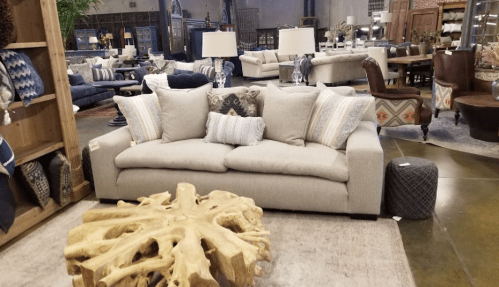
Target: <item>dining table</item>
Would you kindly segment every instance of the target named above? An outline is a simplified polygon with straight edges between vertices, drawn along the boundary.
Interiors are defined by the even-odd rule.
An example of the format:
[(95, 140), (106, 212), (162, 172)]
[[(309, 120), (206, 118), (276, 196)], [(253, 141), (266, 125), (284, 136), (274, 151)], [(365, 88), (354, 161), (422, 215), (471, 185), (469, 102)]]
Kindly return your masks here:
[(401, 57), (389, 58), (387, 59), (387, 63), (397, 64), (399, 76), (396, 83), (396, 87), (400, 88), (406, 86), (406, 67), (410, 65), (428, 62), (432, 62), (432, 54), (428, 54), (426, 55), (421, 55)]

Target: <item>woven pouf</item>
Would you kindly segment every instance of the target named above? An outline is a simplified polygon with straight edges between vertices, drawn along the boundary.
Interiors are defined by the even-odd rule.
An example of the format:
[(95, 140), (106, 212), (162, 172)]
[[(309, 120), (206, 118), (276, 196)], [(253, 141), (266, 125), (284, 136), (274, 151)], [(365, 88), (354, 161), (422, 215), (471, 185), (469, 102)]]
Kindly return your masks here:
[(393, 159), (386, 167), (385, 182), (385, 203), (389, 212), (394, 215), (409, 219), (422, 219), (430, 217), (434, 210), (435, 205), (438, 179), (438, 167), (432, 162), (424, 159), (411, 157)]

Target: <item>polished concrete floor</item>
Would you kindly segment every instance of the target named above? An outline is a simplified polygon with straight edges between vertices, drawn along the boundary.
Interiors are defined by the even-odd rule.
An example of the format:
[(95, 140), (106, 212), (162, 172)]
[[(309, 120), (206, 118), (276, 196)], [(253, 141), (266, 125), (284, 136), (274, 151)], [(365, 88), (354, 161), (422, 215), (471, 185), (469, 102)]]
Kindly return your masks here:
[[(436, 207), (433, 217), (423, 220), (400, 220), (399, 225), (405, 248), (414, 277), (418, 286), (499, 286), (499, 160), (446, 149), (435, 146), (381, 136), (380, 140), (384, 151), (386, 164), (392, 159), (405, 156), (425, 158), (434, 162), (439, 170), (439, 176)], [(106, 125), (112, 117), (76, 117), (81, 149), (90, 139), (115, 129)], [(232, 85), (252, 85), (248, 82), (236, 77)], [(383, 211), (382, 217), (392, 216)]]

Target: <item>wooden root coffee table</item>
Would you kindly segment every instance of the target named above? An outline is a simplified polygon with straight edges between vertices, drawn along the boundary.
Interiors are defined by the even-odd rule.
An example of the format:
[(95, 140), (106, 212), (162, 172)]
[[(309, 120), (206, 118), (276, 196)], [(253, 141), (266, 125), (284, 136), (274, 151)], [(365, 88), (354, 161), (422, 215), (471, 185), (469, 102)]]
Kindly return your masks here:
[(493, 99), (492, 95), (482, 95), (480, 96), (465, 96), (454, 99), (454, 102), (463, 116), (465, 117), (469, 124), (470, 130), (470, 136), (476, 139), (491, 142), (499, 142), (499, 102)]
[(270, 242), (265, 236), (271, 234), (261, 225), (262, 209), (256, 206), (253, 200), (224, 191), (216, 190), (205, 196), (199, 196), (192, 184), (182, 183), (177, 186), (177, 198), (170, 203), (171, 195), (167, 192), (139, 198), (140, 205), (136, 205), (119, 201), (117, 207), (113, 208), (88, 210), (83, 215), (83, 224), (71, 230), (68, 236), (68, 245), (64, 251), (68, 273), (73, 276), (73, 285), (90, 287), (161, 286), (219, 286), (215, 279), (219, 271), (224, 275), (230, 286), (254, 286), (254, 276), (263, 276), (263, 271), (255, 262), (271, 259)]

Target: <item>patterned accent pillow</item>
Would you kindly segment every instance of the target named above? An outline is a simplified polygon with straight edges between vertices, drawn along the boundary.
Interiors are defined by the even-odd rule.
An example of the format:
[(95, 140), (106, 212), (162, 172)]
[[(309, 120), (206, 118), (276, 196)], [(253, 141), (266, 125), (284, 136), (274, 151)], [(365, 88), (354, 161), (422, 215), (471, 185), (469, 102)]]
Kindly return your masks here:
[(60, 151), (56, 151), (49, 159), (48, 166), (46, 173), (48, 178), (50, 189), (50, 196), (59, 204), (63, 206), (69, 203), (72, 190), (71, 165), (67, 159)]
[(385, 127), (391, 127), (409, 124), (414, 124), (415, 120), (415, 111), (417, 103), (416, 99), (395, 100), (391, 100), (376, 98), (375, 100), (376, 104), (376, 108), (375, 110), (378, 123), (378, 126)]
[(21, 52), (18, 52), (19, 56), (27, 63), (33, 77), (35, 86), (35, 89), (37, 96), (43, 95), (45, 91), (44, 83), (43, 82), (30, 58), (25, 54)]
[(347, 138), (355, 129), (363, 117), (368, 108), (374, 101), (374, 97), (369, 96), (349, 97), (342, 96), (330, 90), (326, 89), (321, 91), (312, 108), (312, 114), (306, 137), (307, 141), (319, 143), (335, 149), (339, 149), (344, 148)]
[(156, 94), (143, 94), (138, 96), (130, 97), (114, 96), (113, 99), (118, 105), (121, 111), (124, 115), (128, 123), (130, 132), (134, 141), (138, 144), (153, 140), (160, 139), (162, 134), (161, 111), (161, 107)]
[(255, 145), (262, 140), (265, 124), (261, 117), (250, 117), (246, 118), (238, 116), (234, 116), (219, 114), (221, 113), (210, 112), (208, 116), (208, 120), (206, 124), (207, 130), (207, 134), (203, 141), (209, 143), (217, 143), (248, 146)]
[(438, 109), (446, 110), (450, 110), (451, 108), (451, 100), (452, 88), (448, 87), (445, 87), (440, 85), (435, 82), (436, 89), (435, 98), (435, 107)]
[(8, 50), (1, 50), (0, 55), (9, 73), (15, 87), (19, 95), (25, 106), (28, 106), (33, 99), (37, 97), (37, 94), (35, 84), (35, 79), (29, 66), (22, 58), (18, 53)]
[(200, 68), (199, 72), (206, 75), (210, 80), (214, 80), (215, 78), (216, 73), (215, 72), (215, 68), (211, 66), (203, 65)]
[(92, 67), (88, 64), (73, 64), (69, 66), (71, 70), (75, 73), (82, 75), (86, 83), (90, 83), (93, 82), (93, 76), (91, 68)]
[(98, 69), (92, 68), (93, 80), (96, 81), (113, 81), (115, 80), (115, 76), (113, 70), (108, 68), (100, 69)]
[(24, 190), (28, 191), (27, 194), (34, 203), (38, 204), (43, 207), (48, 203), (50, 196), (50, 190), (48, 180), (41, 164), (37, 161), (33, 161), (23, 164), (19, 168), (19, 172), (14, 173), (19, 177), (19, 181), (22, 186)]
[(0, 78), (1, 82), (0, 89), (0, 109), (5, 110), (7, 110), (10, 104), (14, 101), (15, 95), (15, 89), (11, 79), (6, 68), (3, 63), (0, 62)]
[(217, 91), (207, 92), (208, 102), (210, 111), (232, 116), (251, 117), (257, 117), (257, 97), (261, 91), (258, 90), (248, 90), (244, 92), (234, 93), (220, 93)]

